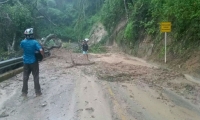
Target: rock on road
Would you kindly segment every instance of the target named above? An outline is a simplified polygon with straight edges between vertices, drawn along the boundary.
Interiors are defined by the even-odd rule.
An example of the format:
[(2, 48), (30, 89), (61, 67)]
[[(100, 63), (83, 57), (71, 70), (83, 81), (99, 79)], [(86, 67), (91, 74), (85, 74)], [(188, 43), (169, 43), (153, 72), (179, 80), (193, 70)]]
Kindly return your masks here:
[[(172, 73), (163, 71), (156, 67), (140, 59), (121, 54), (104, 54), (90, 55), (91, 61), (95, 61), (95, 64), (89, 65), (70, 66), (71, 62), (70, 53), (62, 49), (53, 52), (52, 56), (40, 63), (40, 82), (43, 94), (39, 97), (35, 97), (34, 91), (33, 80), (32, 76), (30, 76), (29, 83), (29, 92), (27, 97), (21, 97), (22, 79), (22, 73), (6, 81), (0, 83), (0, 120), (200, 120), (199, 103), (195, 104), (181, 96), (177, 95), (174, 91), (164, 85), (159, 87), (160, 82), (154, 84), (153, 80), (159, 78), (159, 79), (164, 78), (176, 79), (183, 78), (178, 74), (172, 75)], [(82, 61), (82, 55), (73, 53), (72, 56), (75, 62), (83, 63), (88, 61)]]

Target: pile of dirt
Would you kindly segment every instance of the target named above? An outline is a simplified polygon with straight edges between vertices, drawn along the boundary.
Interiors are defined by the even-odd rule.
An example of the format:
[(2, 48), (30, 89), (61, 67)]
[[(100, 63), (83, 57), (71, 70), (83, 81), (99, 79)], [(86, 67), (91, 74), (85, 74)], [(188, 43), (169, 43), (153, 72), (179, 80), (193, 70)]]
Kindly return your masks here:
[(170, 70), (162, 68), (152, 65), (150, 65), (140, 60), (140, 59), (127, 57), (127, 55), (123, 54), (110, 53), (106, 54), (89, 54), (89, 59), (92, 61), (87, 61), (81, 53), (74, 53), (68, 50), (68, 51), (64, 49), (55, 49), (50, 53), (52, 53), (51, 57), (57, 61), (56, 63), (66, 63), (67, 66), (69, 66), (65, 69), (73, 67), (73, 63), (85, 65), (89, 63), (95, 63), (95, 71), (93, 71), (97, 76), (99, 80), (104, 80), (110, 82), (115, 82), (128, 83), (126, 82), (137, 84), (144, 83), (150, 87), (160, 92), (161, 92), (165, 89), (170, 89), (180, 95), (184, 97), (192, 102), (196, 104), (200, 104), (200, 85), (187, 80), (184, 75), (180, 73), (177, 71)]
[(173, 71), (161, 68), (152, 67), (137, 65), (128, 64), (123, 62), (116, 63), (100, 62), (99, 62), (96, 70), (97, 72), (96, 73), (99, 79), (111, 82), (123, 82), (121, 83), (130, 82), (136, 84), (143, 83), (147, 84), (150, 87), (158, 91), (158, 92), (162, 92), (165, 89), (170, 89), (180, 95), (188, 99), (192, 102), (196, 104), (200, 104), (200, 92), (199, 94), (200, 89), (200, 85), (191, 82), (186, 79), (183, 74)]

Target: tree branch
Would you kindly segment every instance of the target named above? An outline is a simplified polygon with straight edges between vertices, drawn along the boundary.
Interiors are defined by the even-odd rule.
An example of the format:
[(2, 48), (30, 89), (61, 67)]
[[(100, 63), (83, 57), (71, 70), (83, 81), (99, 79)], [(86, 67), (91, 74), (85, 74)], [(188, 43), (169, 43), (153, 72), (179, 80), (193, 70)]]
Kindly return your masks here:
[(17, 2), (21, 7), (22, 5), (22, 3), (18, 0), (17, 1)]
[(34, 8), (43, 16), (51, 23), (55, 26), (58, 26), (56, 24), (51, 21), (48, 17), (39, 11), (37, 7)]
[(6, 18), (11, 22), (12, 22), (11, 18), (10, 18), (8, 13), (7, 13), (5, 18)]
[(10, 0), (6, 0), (8, 1), (0, 2), (0, 4), (3, 4), (9, 1)]
[(129, 17), (128, 12), (126, 0), (124, 0), (124, 5), (126, 14), (127, 20), (128, 22)]
[(2, 15), (2, 18), (8, 19), (3, 23), (4, 25), (6, 21), (7, 22), (6, 25), (6, 26), (10, 26), (11, 21), (12, 22), (11, 18), (10, 18), (8, 13), (4, 13), (4, 15)]

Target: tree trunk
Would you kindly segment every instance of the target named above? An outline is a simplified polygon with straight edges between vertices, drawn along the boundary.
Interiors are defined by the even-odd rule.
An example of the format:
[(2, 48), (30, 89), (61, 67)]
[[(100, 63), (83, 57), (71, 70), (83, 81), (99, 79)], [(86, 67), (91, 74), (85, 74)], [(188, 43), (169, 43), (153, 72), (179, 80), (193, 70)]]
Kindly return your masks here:
[(54, 34), (50, 34), (40, 42), (42, 43), (40, 44), (45, 45), (46, 43), (46, 42), (53, 38), (57, 38), (56, 37)]
[(57, 37), (55, 36), (57, 35), (51, 34), (50, 33), (47, 37), (43, 38), (40, 42), (43, 48), (49, 50), (53, 49), (54, 48), (60, 48), (62, 45), (62, 41), (58, 39), (54, 40), (54, 42), (56, 45), (49, 47), (46, 46), (46, 43), (50, 40)]
[(8, 42), (7, 41), (7, 46), (8, 54), (13, 53), (15, 52), (15, 48), (14, 50), (16, 39), (16, 33), (14, 33), (12, 44), (11, 44)]
[(11, 52), (11, 47), (10, 43), (7, 43), (7, 48), (8, 56)]
[(128, 12), (126, 0), (124, 0), (124, 5), (126, 13), (127, 20), (127, 22), (129, 17)]
[(14, 33), (13, 40), (11, 48), (12, 48), (12, 52), (14, 52), (15, 51), (14, 46), (15, 48), (16, 37), (16, 33)]

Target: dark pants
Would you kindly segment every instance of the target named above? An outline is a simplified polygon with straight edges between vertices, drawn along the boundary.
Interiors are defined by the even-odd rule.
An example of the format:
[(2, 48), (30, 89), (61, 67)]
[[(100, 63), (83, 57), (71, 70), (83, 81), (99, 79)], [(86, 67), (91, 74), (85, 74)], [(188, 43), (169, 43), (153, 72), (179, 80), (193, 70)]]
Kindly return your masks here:
[(28, 81), (31, 71), (34, 79), (34, 83), (35, 93), (38, 94), (36, 93), (41, 93), (39, 81), (39, 66), (38, 62), (36, 62), (32, 64), (24, 64), (23, 79), (23, 85), (22, 92), (26, 94), (28, 93)]

